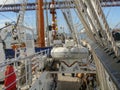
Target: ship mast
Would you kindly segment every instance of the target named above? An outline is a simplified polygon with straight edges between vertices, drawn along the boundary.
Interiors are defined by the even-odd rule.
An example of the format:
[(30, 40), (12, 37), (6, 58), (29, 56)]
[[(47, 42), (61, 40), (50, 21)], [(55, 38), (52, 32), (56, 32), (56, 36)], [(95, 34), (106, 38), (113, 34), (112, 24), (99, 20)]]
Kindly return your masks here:
[(37, 42), (38, 45), (36, 46), (41, 47), (45, 47), (45, 43), (44, 32), (44, 15), (43, 4), (43, 0), (37, 0), (38, 5), (37, 6), (37, 31), (38, 35)]
[(56, 19), (56, 13), (55, 2), (56, 1), (52, 0), (50, 7), (50, 12), (52, 15), (52, 24), (53, 36), (53, 40), (57, 39), (56, 38), (56, 32), (57, 28)]

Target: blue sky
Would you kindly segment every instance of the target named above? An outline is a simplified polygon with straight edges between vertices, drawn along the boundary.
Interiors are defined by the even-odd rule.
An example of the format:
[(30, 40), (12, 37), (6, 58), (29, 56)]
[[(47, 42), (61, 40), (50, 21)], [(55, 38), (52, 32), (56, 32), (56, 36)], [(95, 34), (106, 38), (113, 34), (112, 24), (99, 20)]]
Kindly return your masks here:
[[(114, 28), (119, 22), (120, 24), (120, 7), (108, 7), (110, 8), (106, 7), (108, 8), (103, 8), (103, 10), (105, 14), (105, 16), (109, 13), (108, 17), (107, 18), (108, 23), (111, 28)], [(0, 12), (0, 27), (2, 27), (3, 26), (5, 22), (9, 22), (16, 21), (18, 14), (14, 12)], [(36, 12), (34, 11), (27, 11), (25, 15), (25, 24), (29, 25), (31, 27), (36, 28)], [(66, 24), (62, 15), (61, 11), (59, 10), (57, 10), (57, 23), (59, 27), (62, 26), (64, 26), (66, 31), (67, 32), (68, 32), (67, 29)], [(79, 22), (78, 17), (77, 19), (75, 14), (73, 14), (73, 19), (74, 23), (78, 23)], [(51, 16), (49, 13), (49, 24), (51, 24)], [(34, 0), (29, 0), (29, 2), (34, 2)], [(120, 25), (117, 26), (120, 28)], [(2, 16), (3, 15), (5, 16)]]
[[(120, 7), (111, 7), (107, 8), (103, 8), (105, 14), (106, 16), (108, 12), (109, 14), (107, 20), (111, 28), (114, 28), (119, 22), (120, 24)], [(120, 28), (120, 25), (117, 27)], [(109, 12), (110, 10), (110, 14)]]

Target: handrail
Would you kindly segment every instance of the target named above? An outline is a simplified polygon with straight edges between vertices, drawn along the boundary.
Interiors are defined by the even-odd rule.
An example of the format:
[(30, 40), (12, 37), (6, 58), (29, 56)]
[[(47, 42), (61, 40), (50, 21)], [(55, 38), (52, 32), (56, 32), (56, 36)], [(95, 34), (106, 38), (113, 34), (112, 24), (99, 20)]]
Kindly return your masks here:
[[(0, 66), (1, 70), (4, 70), (2, 71), (0, 71), (0, 73), (4, 73), (5, 71), (6, 66), (9, 65), (13, 64), (14, 68), (15, 68), (14, 72), (12, 72), (2, 78), (0, 78), (1, 79), (7, 78), (8, 77), (16, 73), (17, 77), (16, 81), (12, 83), (6, 87), (2, 88), (5, 89), (7, 89), (8, 88), (15, 83), (19, 84), (17, 86), (21, 85), (20, 84), (20, 81), (24, 78), (26, 78), (24, 83), (28, 84), (29, 86), (33, 83), (30, 81), (34, 80), (32, 78), (33, 75), (36, 75), (36, 71), (35, 73), (31, 73), (35, 70), (33, 69), (37, 70), (41, 68), (39, 68), (40, 66), (39, 62), (40, 63), (42, 61), (44, 61), (42, 57), (45, 56), (47, 56), (49, 54), (49, 50), (51, 49), (45, 49), (47, 50), (43, 50), (39, 52), (32, 55), (28, 56), (24, 58), (20, 58), (12, 59), (7, 60), (1, 63), (0, 62)], [(15, 63), (19, 62), (23, 63), (19, 66)], [(22, 70), (23, 70), (22, 75), (19, 75), (21, 71)], [(17, 88), (19, 88), (18, 86)]]

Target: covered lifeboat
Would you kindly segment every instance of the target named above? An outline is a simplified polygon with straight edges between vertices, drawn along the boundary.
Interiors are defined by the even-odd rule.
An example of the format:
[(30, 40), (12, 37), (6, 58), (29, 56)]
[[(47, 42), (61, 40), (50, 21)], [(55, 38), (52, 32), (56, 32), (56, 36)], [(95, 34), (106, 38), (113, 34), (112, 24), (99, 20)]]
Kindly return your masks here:
[(70, 48), (64, 47), (54, 47), (51, 51), (51, 56), (56, 59), (83, 59), (88, 57), (89, 56), (89, 52), (88, 49), (81, 46), (79, 47), (74, 47), (76, 46)]

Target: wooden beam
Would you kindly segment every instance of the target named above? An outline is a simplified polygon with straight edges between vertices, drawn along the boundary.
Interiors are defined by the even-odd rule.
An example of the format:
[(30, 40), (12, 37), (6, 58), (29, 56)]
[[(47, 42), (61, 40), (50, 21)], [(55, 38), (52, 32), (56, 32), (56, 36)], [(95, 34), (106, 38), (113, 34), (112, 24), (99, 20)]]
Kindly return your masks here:
[(37, 27), (38, 31), (37, 29), (38, 33), (37, 31), (38, 35), (37, 41), (38, 47), (45, 47), (45, 43), (44, 30), (44, 17), (43, 4), (43, 0), (37, 0), (38, 3), (37, 8)]

